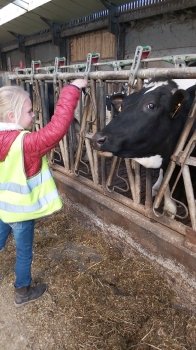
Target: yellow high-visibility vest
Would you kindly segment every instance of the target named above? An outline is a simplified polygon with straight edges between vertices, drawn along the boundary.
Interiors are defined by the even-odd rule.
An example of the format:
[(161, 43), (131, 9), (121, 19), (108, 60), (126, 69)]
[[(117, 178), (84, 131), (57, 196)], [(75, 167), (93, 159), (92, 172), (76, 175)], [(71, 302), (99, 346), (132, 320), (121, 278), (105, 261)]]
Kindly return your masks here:
[(29, 131), (21, 131), (13, 143), (4, 161), (0, 161), (0, 219), (5, 222), (19, 222), (43, 217), (51, 214), (61, 209), (62, 205), (62, 202), (59, 196), (55, 183), (53, 179), (45, 156), (42, 159), (42, 165), (38, 174), (30, 178), (27, 178), (25, 173), (24, 166), (23, 143), (23, 136)]

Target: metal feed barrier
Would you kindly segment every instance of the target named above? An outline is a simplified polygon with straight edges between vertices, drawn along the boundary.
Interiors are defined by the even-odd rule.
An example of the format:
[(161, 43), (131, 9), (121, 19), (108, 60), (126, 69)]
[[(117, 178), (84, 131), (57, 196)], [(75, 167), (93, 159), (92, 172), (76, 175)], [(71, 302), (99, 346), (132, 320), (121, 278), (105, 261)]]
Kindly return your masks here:
[[(155, 175), (153, 170), (143, 168), (137, 163), (129, 159), (124, 160), (116, 157), (110, 158), (105, 158), (92, 148), (90, 142), (92, 135), (106, 124), (106, 95), (115, 92), (119, 92), (125, 83), (130, 93), (135, 89), (141, 89), (144, 79), (162, 76), (169, 78), (196, 78), (196, 67), (188, 67), (189, 62), (196, 61), (196, 55), (169, 56), (160, 58), (148, 58), (148, 54), (144, 55), (145, 50), (150, 52), (150, 47), (144, 47), (138, 46), (136, 51), (134, 59), (127, 61), (98, 62), (99, 54), (94, 55), (97, 59), (92, 62), (93, 54), (88, 54), (86, 64), (66, 66), (64, 61), (60, 66), (59, 59), (55, 59), (55, 67), (36, 67), (33, 61), (31, 69), (18, 69), (14, 74), (10, 74), (8, 78), (23, 87), (32, 94), (34, 111), (36, 115), (34, 129), (38, 130), (49, 122), (49, 97), (48, 90), (49, 84), (53, 84), (54, 98), (54, 107), (59, 96), (61, 89), (75, 78), (84, 77), (88, 78), (88, 85), (83, 99), (81, 96), (80, 107), (80, 132), (75, 131), (74, 124), (71, 125), (68, 133), (60, 142), (58, 147), (51, 151), (48, 160), (52, 168), (85, 184), (93, 190), (98, 191), (135, 210), (151, 219), (155, 222), (159, 222), (185, 236), (185, 244), (194, 250), (196, 246), (196, 210), (194, 193), (191, 181), (189, 166), (196, 166), (196, 159), (190, 155), (196, 144), (196, 131), (186, 145), (186, 142), (196, 116), (196, 106), (194, 102), (183, 131), (180, 137), (158, 193), (153, 202), (152, 193), (152, 183)], [(183, 216), (177, 215), (176, 219), (171, 219), (160, 209), (165, 190), (173, 172), (177, 166), (180, 170), (174, 186), (176, 186), (180, 175), (182, 175), (187, 198), (188, 207), (180, 203), (184, 210)], [(155, 62), (165, 60), (175, 66), (171, 68), (147, 68), (148, 62)], [(103, 71), (99, 70), (103, 64), (109, 66), (113, 70)], [(183, 223), (187, 216), (190, 220), (188, 225)], [(171, 191), (171, 199), (173, 194), (174, 187)], [(131, 69), (125, 69), (128, 65)]]

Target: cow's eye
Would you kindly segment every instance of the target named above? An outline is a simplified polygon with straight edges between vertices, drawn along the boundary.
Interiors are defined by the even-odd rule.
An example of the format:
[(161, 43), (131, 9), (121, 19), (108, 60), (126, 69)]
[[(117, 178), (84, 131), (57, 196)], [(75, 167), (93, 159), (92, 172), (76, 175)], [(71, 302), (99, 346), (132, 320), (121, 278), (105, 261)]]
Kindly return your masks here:
[(155, 104), (151, 103), (149, 103), (147, 107), (149, 108), (147, 109), (153, 110), (155, 108)]

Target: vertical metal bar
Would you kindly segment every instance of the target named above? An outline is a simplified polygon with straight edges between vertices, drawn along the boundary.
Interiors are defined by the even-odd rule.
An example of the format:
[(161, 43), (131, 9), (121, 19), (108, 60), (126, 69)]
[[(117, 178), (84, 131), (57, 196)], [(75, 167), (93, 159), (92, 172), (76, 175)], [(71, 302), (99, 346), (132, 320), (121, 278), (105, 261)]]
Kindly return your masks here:
[(139, 204), (141, 200), (141, 186), (140, 169), (140, 164), (136, 162), (135, 163), (135, 202)]
[(73, 124), (71, 124), (68, 131), (69, 142), (69, 146), (70, 160), (70, 165), (72, 173), (74, 172), (74, 149), (73, 144), (74, 146), (73, 133)]
[(196, 211), (194, 193), (191, 178), (189, 168), (186, 164), (183, 168), (182, 173), (184, 181), (185, 188), (186, 194), (189, 210), (190, 217), (193, 230), (196, 230)]
[(90, 139), (86, 138), (85, 137), (85, 141), (86, 149), (87, 153), (89, 162), (92, 175), (94, 184), (98, 184), (97, 178), (94, 167), (93, 157), (90, 143)]
[(30, 86), (32, 86), (32, 102), (33, 112), (35, 113), (35, 117), (33, 119), (32, 131), (35, 131), (37, 126), (36, 127), (36, 122), (38, 118), (38, 114), (36, 109), (36, 105), (35, 90), (35, 85), (34, 83)]
[(63, 81), (61, 80), (59, 80), (59, 93), (60, 93), (63, 87)]
[[(51, 117), (50, 107), (51, 99), (49, 97), (49, 90), (51, 94), (51, 92), (49, 88), (49, 82), (48, 84), (45, 80), (45, 99), (47, 114), (47, 120), (50, 121)], [(54, 147), (50, 152), (49, 157), (48, 156), (49, 160), (49, 161), (52, 165), (54, 162)], [(52, 107), (53, 107), (55, 106), (53, 106), (54, 102), (53, 100)], [(53, 112), (54, 112), (54, 108), (53, 108)]]
[[(66, 135), (65, 134), (62, 141), (62, 145), (59, 146), (62, 147), (63, 151), (62, 153), (64, 164), (64, 168), (65, 166), (66, 170), (71, 170), (70, 167), (71, 167), (70, 162), (71, 164), (70, 157), (72, 160), (72, 170), (73, 172), (74, 164), (74, 155), (72, 147), (69, 148), (71, 149), (70, 151), (71, 155), (69, 155), (69, 149), (68, 140), (68, 136)], [(67, 81), (59, 80), (59, 93), (60, 93), (63, 87), (67, 85)], [(72, 134), (72, 130), (71, 130), (67, 132), (70, 136), (70, 138)], [(73, 142), (72, 138), (71, 140), (71, 141)]]
[(133, 200), (134, 202), (136, 198), (135, 189), (135, 181), (133, 172), (131, 167), (130, 160), (131, 159), (125, 158), (125, 162), (127, 170), (128, 178), (130, 187)]
[(86, 123), (89, 110), (89, 106), (90, 100), (89, 95), (86, 95), (85, 98), (85, 102), (82, 119), (81, 121), (81, 125), (79, 137), (78, 148), (76, 153), (74, 169), (75, 173), (78, 172), (79, 165), (81, 157), (83, 145), (84, 144), (84, 140), (86, 131)]
[(35, 96), (36, 94), (35, 102), (37, 107), (38, 115), (38, 123), (40, 128), (43, 128), (43, 123), (42, 106), (40, 92), (40, 90), (38, 80), (35, 80)]
[[(91, 118), (92, 126), (92, 133), (94, 134), (97, 130), (97, 123), (98, 125), (97, 116), (97, 110), (96, 91), (96, 80), (95, 82), (92, 78), (90, 81), (91, 90), (91, 94), (92, 102), (93, 106), (91, 115), (92, 119)], [(92, 151), (93, 155), (94, 173), (94, 180), (95, 184), (97, 184), (99, 183), (99, 179), (98, 162), (98, 157), (97, 152), (93, 149)]]
[(68, 170), (70, 170), (70, 165), (69, 154), (68, 139), (66, 134), (63, 138), (63, 143), (65, 155), (65, 162), (64, 167)]
[(145, 204), (145, 208), (148, 210), (152, 208), (152, 182), (151, 169), (146, 169), (146, 195)]
[(44, 86), (45, 84), (44, 92), (45, 92), (44, 96), (45, 94), (45, 103), (47, 116), (46, 120), (47, 118), (47, 124), (50, 120), (51, 115), (50, 117), (49, 114), (49, 103), (48, 88), (48, 83), (45, 82)]
[(101, 167), (102, 183), (102, 187), (105, 188), (106, 186), (107, 171), (106, 170), (106, 161), (105, 157), (101, 157)]
[(28, 81), (26, 84), (26, 90), (29, 94), (30, 96), (31, 94), (30, 87), (30, 83)]
[(143, 86), (143, 84), (144, 80), (139, 78), (137, 78), (137, 89), (135, 90), (139, 91)]
[[(67, 149), (69, 154), (69, 160), (68, 162), (68, 158), (66, 163), (69, 164), (71, 172), (73, 173), (74, 171), (74, 149), (73, 144), (74, 146), (73, 133), (73, 124), (71, 124), (69, 128), (68, 133), (69, 145), (68, 142), (67, 137), (66, 135), (65, 149)], [(68, 85), (68, 82), (65, 78), (63, 81), (63, 87)], [(54, 100), (55, 98), (55, 91), (54, 93)]]
[[(99, 102), (98, 107), (99, 105), (99, 110), (98, 112), (100, 116), (100, 128), (102, 129), (105, 125), (106, 116), (105, 99), (106, 99), (105, 92), (105, 83), (103, 82), (104, 81), (100, 79), (98, 80), (99, 86), (98, 84), (99, 94)], [(105, 157), (101, 157), (101, 167), (102, 181), (102, 185), (104, 189), (106, 186), (107, 171), (106, 170), (106, 161)]]
[[(63, 139), (59, 142), (59, 144), (61, 151), (64, 164), (64, 166), (67, 170), (71, 170), (69, 168), (70, 161), (69, 159), (68, 144), (67, 135), (64, 135)], [(58, 84), (59, 90), (58, 95), (60, 95), (60, 93), (63, 87), (63, 82), (62, 80), (58, 80)]]
[(101, 80), (99, 78), (99, 91), (100, 89), (99, 102), (100, 102), (99, 105), (100, 122), (100, 128), (102, 129), (105, 125), (106, 116), (105, 103), (105, 83)]
[(46, 126), (48, 122), (47, 107), (45, 97), (44, 85), (43, 81), (39, 81), (40, 90), (41, 98), (42, 113), (43, 117), (43, 122), (44, 126)]
[(118, 157), (114, 156), (112, 160), (112, 163), (110, 167), (109, 175), (108, 175), (106, 184), (108, 188), (110, 185), (111, 185), (115, 169), (118, 159)]

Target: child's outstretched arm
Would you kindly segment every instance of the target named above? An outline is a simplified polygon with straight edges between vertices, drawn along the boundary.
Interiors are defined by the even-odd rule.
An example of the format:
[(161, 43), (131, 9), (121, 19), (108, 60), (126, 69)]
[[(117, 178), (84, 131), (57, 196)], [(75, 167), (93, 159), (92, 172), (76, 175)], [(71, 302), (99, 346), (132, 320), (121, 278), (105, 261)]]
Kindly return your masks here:
[(28, 153), (30, 158), (35, 157), (41, 157), (58, 144), (58, 143), (68, 131), (70, 125), (73, 120), (74, 116), (74, 111), (77, 105), (77, 103), (80, 97), (80, 89), (87, 87), (87, 81), (84, 79), (77, 79), (72, 82), (73, 83), (63, 88), (60, 94), (59, 100), (58, 100), (54, 114), (49, 123), (43, 128), (36, 132), (34, 132), (25, 135), (24, 142), (24, 151), (25, 157), (28, 162)]

